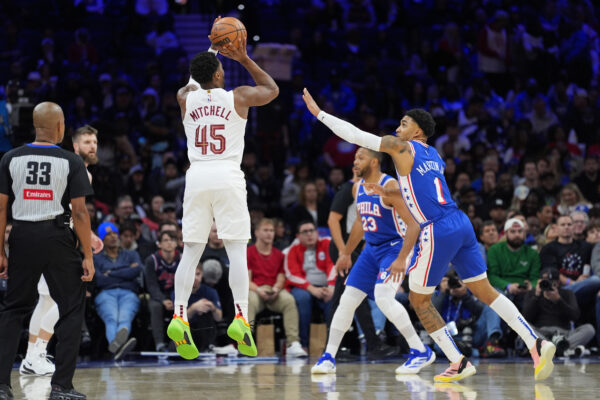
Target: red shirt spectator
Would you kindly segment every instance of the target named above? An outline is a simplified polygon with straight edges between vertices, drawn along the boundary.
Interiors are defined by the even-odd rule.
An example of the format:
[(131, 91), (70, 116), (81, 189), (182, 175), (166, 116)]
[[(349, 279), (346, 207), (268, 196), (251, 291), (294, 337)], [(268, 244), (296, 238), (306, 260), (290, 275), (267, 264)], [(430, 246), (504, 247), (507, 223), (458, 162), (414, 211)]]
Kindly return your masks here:
[[(295, 286), (305, 290), (313, 283), (308, 280), (304, 264), (305, 252), (312, 247), (315, 250), (316, 268), (326, 274), (328, 286), (334, 286), (336, 278), (336, 271), (329, 254), (329, 250), (330, 238), (319, 238), (316, 230), (313, 224), (312, 229), (315, 232), (308, 232), (305, 234), (316, 237), (310, 240), (305, 244), (301, 241), (294, 242), (286, 251), (286, 256), (284, 266), (287, 282), (286, 282), (288, 289)], [(310, 224), (304, 224), (306, 227)]]
[[(248, 269), (252, 272), (252, 281), (258, 286), (268, 285), (273, 286), (277, 279), (277, 275), (284, 272), (283, 266), (284, 260), (284, 254), (279, 250), (273, 247), (270, 254), (266, 256), (258, 252), (255, 244), (247, 248)], [(273, 265), (278, 265), (276, 269), (272, 268)]]

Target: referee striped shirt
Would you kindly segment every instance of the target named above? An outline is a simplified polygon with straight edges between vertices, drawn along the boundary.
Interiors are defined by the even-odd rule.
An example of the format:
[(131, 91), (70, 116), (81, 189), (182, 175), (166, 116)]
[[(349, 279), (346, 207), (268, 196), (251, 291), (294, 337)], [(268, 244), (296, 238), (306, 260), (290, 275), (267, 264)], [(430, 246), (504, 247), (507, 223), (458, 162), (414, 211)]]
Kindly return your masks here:
[(0, 193), (8, 195), (13, 199), (11, 211), (13, 219), (32, 222), (50, 220), (60, 215), (70, 215), (69, 203), (71, 199), (93, 194), (84, 163), (80, 157), (55, 145), (44, 145), (28, 144), (7, 152), (0, 162)]

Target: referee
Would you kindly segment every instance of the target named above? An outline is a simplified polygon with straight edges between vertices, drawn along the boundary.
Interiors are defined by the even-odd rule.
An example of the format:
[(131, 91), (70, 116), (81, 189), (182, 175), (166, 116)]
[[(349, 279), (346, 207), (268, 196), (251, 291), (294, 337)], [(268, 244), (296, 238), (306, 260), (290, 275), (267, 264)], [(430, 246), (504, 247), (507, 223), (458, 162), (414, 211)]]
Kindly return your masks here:
[[(56, 370), (52, 378), (52, 388), (49, 399), (86, 399), (86, 396), (74, 390), (72, 382), (79, 348), (85, 296), (84, 282), (91, 281), (94, 274), (91, 243), (91, 232), (89, 216), (85, 204), (85, 196), (93, 194), (84, 163), (80, 157), (57, 146), (63, 140), (65, 127), (62, 109), (55, 103), (45, 102), (37, 105), (33, 111), (33, 121), (36, 133), (35, 141), (6, 153), (0, 162), (0, 232), (4, 232), (7, 221), (7, 210), (10, 198), (12, 202), (13, 227), (9, 240), (10, 260), (4, 252), (4, 235), (0, 234), (0, 277), (9, 278), (4, 307), (0, 312), (0, 400), (13, 399), (10, 387), (10, 376), (18, 345), (23, 321), (34, 309), (38, 297), (37, 284), (43, 273), (48, 285), (51, 297), (57, 302), (60, 317), (55, 327), (56, 341)], [(77, 237), (69, 227), (70, 216), (69, 203), (71, 203), (73, 223)], [(78, 238), (84, 253), (83, 261), (77, 246)]]

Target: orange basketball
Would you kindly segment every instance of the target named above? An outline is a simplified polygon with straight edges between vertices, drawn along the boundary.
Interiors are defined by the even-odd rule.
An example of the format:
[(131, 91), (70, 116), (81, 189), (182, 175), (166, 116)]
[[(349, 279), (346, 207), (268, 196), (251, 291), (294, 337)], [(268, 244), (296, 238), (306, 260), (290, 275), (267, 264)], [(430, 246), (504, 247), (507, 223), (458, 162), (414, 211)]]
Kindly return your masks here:
[(209, 38), (213, 48), (220, 50), (225, 45), (232, 43), (236, 48), (240, 46), (238, 40), (240, 34), (245, 43), (247, 36), (246, 28), (241, 21), (233, 17), (224, 17), (213, 24)]

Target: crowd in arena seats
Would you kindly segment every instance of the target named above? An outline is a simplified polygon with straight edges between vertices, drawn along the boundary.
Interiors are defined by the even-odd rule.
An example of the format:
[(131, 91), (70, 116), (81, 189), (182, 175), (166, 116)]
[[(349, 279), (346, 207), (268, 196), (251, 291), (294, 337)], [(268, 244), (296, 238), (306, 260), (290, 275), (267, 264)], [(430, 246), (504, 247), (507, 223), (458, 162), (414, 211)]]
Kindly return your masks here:
[[(495, 288), (510, 295), (524, 312), (539, 316), (531, 321), (542, 334), (573, 342), (565, 348), (600, 345), (600, 6), (589, 0), (478, 1), (304, 0), (247, 2), (241, 12), (234, 1), (177, 3), (144, 0), (60, 1), (25, 0), (0, 3), (0, 154), (32, 139), (31, 108), (40, 101), (56, 101), (65, 111), (68, 134), (63, 147), (70, 148), (69, 133), (88, 124), (98, 131), (98, 164), (90, 166), (95, 194), (87, 203), (94, 230), (115, 224), (105, 240), (119, 239), (121, 249), (110, 243), (98, 257), (96, 285), (90, 286), (85, 336), (88, 355), (102, 356), (121, 328), (138, 341), (138, 348), (163, 350), (167, 346), (160, 330), (170, 313), (173, 265), (180, 255), (182, 198), (187, 159), (185, 137), (174, 93), (188, 82), (189, 55), (181, 48), (172, 22), (178, 13), (203, 12), (209, 21), (218, 14), (240, 16), (251, 34), (263, 41), (295, 44), (291, 80), (278, 82), (281, 94), (274, 102), (251, 113), (242, 168), (245, 173), (254, 232), (263, 217), (275, 218), (273, 249), (286, 250), (299, 234), (293, 255), (315, 226), (325, 238), (329, 209), (335, 192), (349, 177), (356, 146), (341, 141), (308, 113), (301, 98), (301, 88), (308, 87), (326, 111), (349, 120), (365, 130), (379, 134), (392, 134), (405, 110), (421, 106), (436, 118), (436, 136), (431, 140), (446, 162), (445, 175), (453, 196), (472, 222), (489, 266), (488, 274)], [(447, 322), (456, 322), (464, 341), (485, 356), (498, 356), (517, 345), (503, 324), (499, 333), (488, 312), (472, 302), (462, 284), (448, 277), (454, 285), (441, 285), (438, 306)], [(228, 280), (228, 259), (214, 226), (198, 275), (204, 278), (194, 286), (196, 314), (210, 314), (214, 333), (200, 341), (207, 347), (228, 344), (222, 333), (234, 314)], [(306, 302), (315, 300), (326, 309), (329, 288), (310, 293), (289, 274), (287, 284), (301, 311), (299, 333), (288, 333), (289, 340), (306, 345)], [(140, 307), (133, 321), (113, 321), (102, 298), (114, 291), (136, 294)], [(140, 267), (136, 278), (101, 269), (131, 251)], [(543, 313), (558, 304), (571, 320), (545, 318)], [(326, 288), (330, 270), (326, 269), (319, 282)], [(134, 299), (127, 310), (138, 309)], [(394, 173), (387, 159), (387, 172)]]

